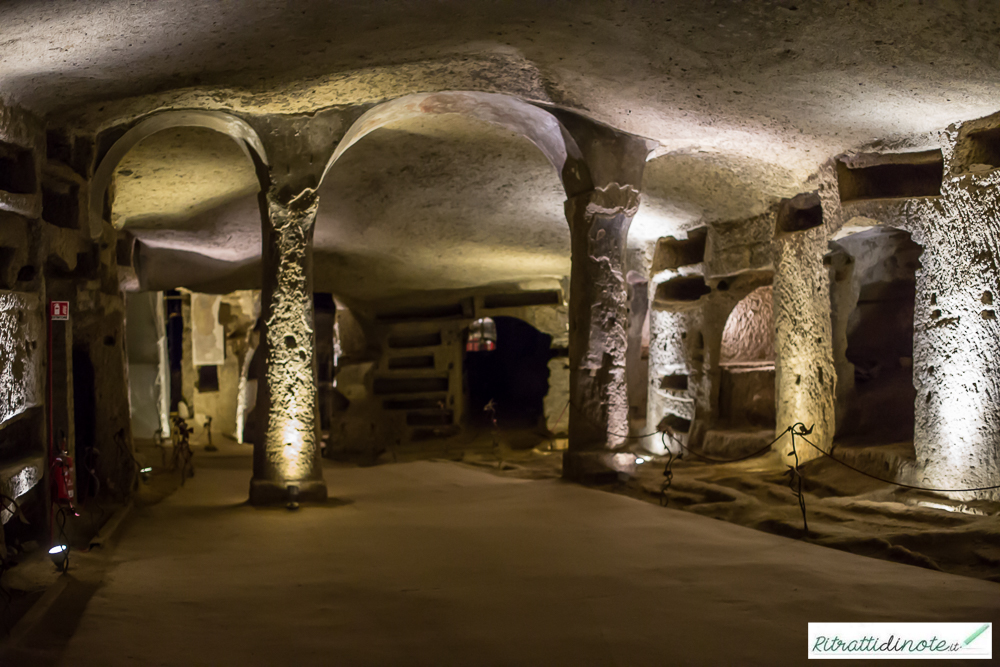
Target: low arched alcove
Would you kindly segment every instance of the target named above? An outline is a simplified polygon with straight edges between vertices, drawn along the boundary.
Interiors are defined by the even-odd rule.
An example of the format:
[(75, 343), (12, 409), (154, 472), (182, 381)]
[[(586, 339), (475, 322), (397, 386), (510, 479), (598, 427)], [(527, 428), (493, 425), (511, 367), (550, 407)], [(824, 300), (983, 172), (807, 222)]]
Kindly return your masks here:
[(488, 351), (467, 351), (464, 356), (465, 385), (468, 393), (467, 414), (470, 425), (491, 426), (490, 413), (484, 409), (491, 401), (495, 407), (498, 429), (539, 427), (543, 418), (543, 400), (549, 389), (549, 372), (548, 363), (551, 356), (551, 336), (514, 317), (499, 316), (493, 318), (496, 326), (496, 348)]
[(837, 408), (839, 412), (837, 436), (870, 444), (912, 441), (914, 429), (914, 404), (916, 393), (913, 384), (912, 369), (916, 276), (922, 247), (913, 241), (908, 232), (893, 228), (877, 227), (839, 239), (835, 244), (848, 258), (834, 278), (839, 297), (834, 299), (833, 323), (835, 336), (841, 335), (841, 343), (835, 352), (839, 383)]
[(771, 285), (764, 285), (753, 290), (738, 302), (730, 313), (723, 330), (720, 354), (719, 414), (721, 421), (733, 427), (772, 427), (775, 423), (775, 379), (774, 324), (772, 290)]

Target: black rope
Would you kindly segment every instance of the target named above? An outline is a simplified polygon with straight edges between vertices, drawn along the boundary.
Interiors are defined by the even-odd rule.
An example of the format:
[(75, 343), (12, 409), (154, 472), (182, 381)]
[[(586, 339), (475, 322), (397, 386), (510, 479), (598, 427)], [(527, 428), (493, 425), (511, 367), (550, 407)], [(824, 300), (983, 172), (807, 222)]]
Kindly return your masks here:
[(69, 566), (70, 544), (67, 536), (65, 530), (66, 525), (68, 521), (68, 514), (66, 508), (60, 504), (57, 511), (56, 521), (60, 537), (59, 544), (65, 547), (66, 555), (61, 568), (61, 572), (66, 572)]
[(792, 451), (788, 456), (794, 457), (795, 461), (795, 466), (788, 466), (788, 470), (785, 474), (789, 474), (789, 488), (796, 497), (799, 505), (803, 520), (804, 532), (808, 533), (808, 526), (806, 512), (805, 500), (802, 487), (803, 485), (803, 478), (799, 469), (800, 462), (798, 457), (795, 439), (797, 435), (803, 437), (812, 432), (813, 427), (806, 428), (803, 423), (797, 423), (787, 430), (791, 434), (792, 446)]
[(856, 472), (878, 481), (910, 489), (933, 492), (954, 493), (993, 490), (1000, 489), (1000, 485), (959, 489), (941, 489), (926, 487), (915, 486), (888, 480), (866, 472), (851, 465), (837, 458), (811, 442), (801, 434), (799, 435), (805, 442), (827, 457)]
[[(698, 458), (713, 463), (729, 463), (740, 462), (757, 456), (768, 450), (791, 430), (790, 426), (767, 445), (751, 453), (741, 457), (730, 459), (720, 459), (701, 454), (689, 448), (678, 438), (671, 431), (660, 431), (662, 442), (664, 436), (669, 438), (685, 451)], [(666, 444), (664, 440), (664, 447), (666, 450)]]
[(672, 483), (673, 477), (672, 464), (674, 460), (675, 456), (668, 448), (667, 453), (667, 460), (663, 475), (665, 479), (661, 485), (660, 494), (660, 498), (659, 498), (661, 506), (666, 507), (669, 499), (667, 493)]
[[(889, 480), (870, 474), (836, 458), (807, 439), (805, 435), (811, 434), (813, 427), (806, 428), (803, 423), (799, 422), (784, 430), (772, 441), (767, 445), (742, 457), (730, 459), (721, 459), (698, 453), (688, 447), (668, 429), (655, 431), (651, 433), (633, 436), (607, 431), (608, 435), (612, 435), (629, 439), (641, 439), (659, 434), (665, 450), (669, 451), (663, 438), (668, 437), (686, 452), (702, 460), (713, 463), (731, 463), (740, 462), (757, 456), (768, 450), (788, 433), (792, 433), (793, 445), (793, 453), (796, 459), (795, 473), (794, 477), (800, 478), (799, 465), (794, 439), (799, 436), (808, 444), (827, 457), (856, 472), (881, 482), (905, 488), (931, 492), (956, 493), (995, 490), (1000, 489), (1000, 485), (967, 488), (963, 489), (940, 489), (910, 485)], [(800, 503), (803, 507), (803, 515), (805, 524), (804, 501), (800, 495)], [(673, 455), (667, 462), (668, 467), (673, 463)], [(591, 423), (600, 425), (598, 421), (590, 419)], [(661, 490), (661, 504), (665, 491)], [(668, 476), (665, 468), (664, 475), (672, 478), (672, 473)], [(799, 432), (794, 432), (795, 427), (800, 427)], [(611, 451), (618, 451), (618, 447)]]

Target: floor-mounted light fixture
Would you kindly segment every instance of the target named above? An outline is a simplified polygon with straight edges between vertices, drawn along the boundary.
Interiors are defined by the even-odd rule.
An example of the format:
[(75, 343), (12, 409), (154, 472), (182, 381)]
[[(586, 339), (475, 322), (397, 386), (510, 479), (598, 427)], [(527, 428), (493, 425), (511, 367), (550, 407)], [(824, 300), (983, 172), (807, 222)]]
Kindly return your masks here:
[(493, 319), (486, 317), (475, 320), (470, 324), (465, 348), (467, 352), (491, 351), (496, 349), (497, 334), (496, 325)]
[(64, 544), (60, 545), (56, 545), (49, 549), (48, 553), (50, 558), (58, 570), (65, 572), (68, 566), (69, 550), (68, 546)]

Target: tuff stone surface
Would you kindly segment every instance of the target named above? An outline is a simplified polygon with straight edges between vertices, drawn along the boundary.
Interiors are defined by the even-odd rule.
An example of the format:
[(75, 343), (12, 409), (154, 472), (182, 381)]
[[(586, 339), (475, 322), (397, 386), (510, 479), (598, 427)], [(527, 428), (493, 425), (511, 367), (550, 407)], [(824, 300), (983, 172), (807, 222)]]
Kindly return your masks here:
[(625, 242), (629, 224), (638, 206), (638, 192), (629, 186), (613, 185), (567, 200), (566, 211), (571, 231), (573, 268), (570, 289), (570, 338), (569, 345), (571, 398), (570, 413), (570, 457), (577, 452), (618, 448), (628, 434), (628, 406), (625, 371), (627, 308), (627, 293), (624, 274)]
[(269, 191), (262, 204), (268, 207), (263, 221), (265, 282), (262, 291), (262, 315), (264, 331), (261, 341), (267, 366), (258, 390), (257, 408), (264, 417), (254, 451), (254, 480), (251, 486), (251, 502), (264, 504), (276, 502), (273, 486), (283, 488), (290, 483), (309, 488), (310, 499), (317, 499), (322, 478), (319, 457), (315, 343), (312, 289), (312, 240), (318, 199), (313, 191), (306, 190), (289, 201), (282, 201), (274, 191)]

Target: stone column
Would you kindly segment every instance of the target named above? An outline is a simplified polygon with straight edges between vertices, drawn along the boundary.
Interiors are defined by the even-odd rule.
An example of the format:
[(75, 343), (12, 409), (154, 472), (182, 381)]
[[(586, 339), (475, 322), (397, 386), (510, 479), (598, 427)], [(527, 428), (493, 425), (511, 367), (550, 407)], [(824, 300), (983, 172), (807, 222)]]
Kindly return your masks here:
[[(829, 272), (823, 261), (827, 250), (828, 231), (823, 225), (820, 197), (812, 193), (805, 193), (782, 203), (777, 216), (774, 246), (774, 272), (773, 290), (775, 329), (776, 434), (797, 422), (815, 428), (809, 440), (829, 452), (835, 429), (835, 394), (836, 372), (834, 368), (829, 281)], [(792, 442), (787, 435), (777, 442), (774, 449), (781, 454), (781, 464), (791, 464)], [(797, 448), (800, 461), (816, 458), (820, 453), (804, 443)]]
[(258, 386), (258, 410), (263, 422), (254, 446), (254, 468), (249, 500), (254, 504), (284, 503), (294, 498), (294, 486), (301, 501), (324, 501), (328, 493), (323, 479), (319, 450), (312, 261), (312, 245), (318, 198), (314, 190), (305, 189), (293, 197), (282, 197), (273, 189), (262, 195), (262, 319), (264, 331), (261, 340), (267, 368)]
[[(913, 382), (916, 390), (914, 444), (919, 471), (909, 482), (921, 486), (942, 489), (970, 489), (1000, 485), (1000, 372), (1000, 321), (997, 317), (1000, 275), (996, 259), (1000, 254), (1000, 173), (995, 171), (978, 178), (965, 175), (944, 181), (941, 201), (910, 201), (905, 208), (905, 218), (913, 232), (913, 239), (924, 247), (917, 276), (914, 328)], [(1000, 489), (947, 494), (959, 500), (1000, 500)]]
[(638, 208), (639, 194), (634, 188), (613, 183), (604, 188), (597, 188), (568, 199), (565, 208), (571, 232), (570, 335), (569, 339), (570, 389), (569, 448), (564, 456), (563, 476), (576, 481), (594, 481), (634, 468), (633, 455), (615, 453), (625, 442), (629, 431), (626, 368), (627, 293), (624, 266), (626, 242), (629, 226)]

